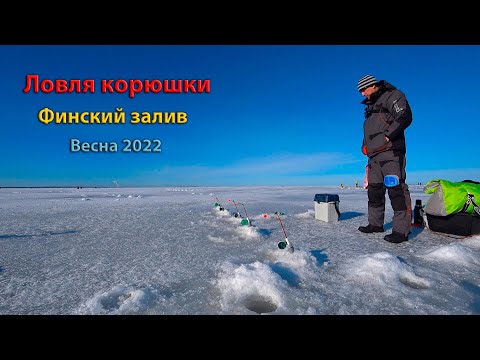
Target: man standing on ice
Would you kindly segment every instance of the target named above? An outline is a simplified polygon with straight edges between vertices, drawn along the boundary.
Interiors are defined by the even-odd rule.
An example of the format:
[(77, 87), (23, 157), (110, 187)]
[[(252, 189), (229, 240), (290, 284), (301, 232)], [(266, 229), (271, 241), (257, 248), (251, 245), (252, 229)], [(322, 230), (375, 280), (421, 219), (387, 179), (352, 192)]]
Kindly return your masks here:
[(406, 183), (406, 148), (404, 131), (412, 123), (412, 113), (405, 94), (385, 80), (378, 81), (374, 76), (366, 75), (359, 80), (357, 85), (359, 93), (366, 98), (361, 102), (365, 107), (364, 135), (362, 147), (363, 154), (368, 156), (368, 184), (367, 188), (368, 194), (368, 226), (359, 226), (358, 230), (365, 233), (384, 232), (385, 198), (385, 193), (387, 189), (391, 205), (394, 211), (392, 233), (384, 237), (385, 240), (394, 243), (400, 243), (408, 240), (411, 224), (411, 199), (409, 189)]

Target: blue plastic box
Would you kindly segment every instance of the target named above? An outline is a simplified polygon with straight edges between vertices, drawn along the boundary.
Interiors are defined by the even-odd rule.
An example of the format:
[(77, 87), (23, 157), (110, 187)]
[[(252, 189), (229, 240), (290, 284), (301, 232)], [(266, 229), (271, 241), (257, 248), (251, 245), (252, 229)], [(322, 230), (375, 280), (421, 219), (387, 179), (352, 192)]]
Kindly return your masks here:
[(319, 203), (322, 202), (326, 203), (333, 202), (339, 202), (339, 195), (337, 194), (315, 194), (314, 201)]

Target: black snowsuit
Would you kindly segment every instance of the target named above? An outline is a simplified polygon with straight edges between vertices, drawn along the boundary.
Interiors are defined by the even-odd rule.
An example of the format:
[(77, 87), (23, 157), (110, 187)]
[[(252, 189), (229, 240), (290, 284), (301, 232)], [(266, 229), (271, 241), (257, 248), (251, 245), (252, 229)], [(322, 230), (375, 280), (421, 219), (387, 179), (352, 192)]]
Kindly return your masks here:
[[(406, 179), (406, 148), (404, 130), (412, 123), (412, 112), (404, 94), (386, 81), (382, 80), (378, 83), (379, 88), (370, 98), (362, 101), (365, 106), (364, 137), (361, 151), (368, 156), (368, 220), (371, 225), (383, 227), (385, 210), (385, 193), (387, 188), (391, 204), (394, 211), (392, 230), (405, 235), (409, 235), (411, 223), (411, 198)], [(384, 177), (388, 175), (397, 175), (400, 183), (395, 186), (386, 188)], [(389, 138), (388, 143), (385, 137)]]

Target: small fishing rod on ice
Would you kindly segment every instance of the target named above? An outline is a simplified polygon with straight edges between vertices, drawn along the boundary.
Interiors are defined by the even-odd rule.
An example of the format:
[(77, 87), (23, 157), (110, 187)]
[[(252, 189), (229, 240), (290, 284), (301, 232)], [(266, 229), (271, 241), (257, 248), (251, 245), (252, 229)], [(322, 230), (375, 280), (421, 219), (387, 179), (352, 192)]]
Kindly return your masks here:
[(291, 253), (295, 252), (294, 251), (294, 248), (292, 244), (289, 242), (288, 237), (285, 230), (284, 226), (280, 218), (280, 214), (282, 213), (276, 212), (274, 213), (276, 214), (278, 221), (279, 221), (283, 231), (285, 238), (285, 240), (278, 243), (278, 248), (282, 250), (286, 249)]
[(223, 211), (224, 210), (224, 206), (223, 208), (222, 206), (219, 199), (218, 198), (218, 197), (212, 195), (212, 197), (216, 199), (217, 202), (215, 202), (214, 207), (217, 207), (218, 206), (220, 211)]
[(243, 206), (246, 216), (246, 219), (242, 219), (241, 224), (242, 225), (246, 225), (251, 226), (251, 221), (249, 219), (247, 211), (244, 204), (242, 203), (237, 203)]
[[(242, 218), (240, 217), (242, 217), (238, 209), (237, 204), (238, 203), (234, 203), (236, 202), (232, 199), (232, 201), (234, 205), (236, 210), (236, 214), (233, 216), (237, 218), (238, 217)], [(230, 202), (230, 198), (228, 201)]]

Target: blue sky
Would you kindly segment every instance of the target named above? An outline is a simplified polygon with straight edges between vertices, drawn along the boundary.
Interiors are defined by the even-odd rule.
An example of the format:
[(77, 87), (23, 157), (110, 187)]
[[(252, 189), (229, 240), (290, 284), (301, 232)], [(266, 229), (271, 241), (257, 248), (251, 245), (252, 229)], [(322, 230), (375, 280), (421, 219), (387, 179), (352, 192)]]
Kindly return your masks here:
[[(362, 183), (367, 159), (361, 152), (363, 117), (362, 97), (356, 89), (357, 80), (367, 73), (386, 80), (407, 94), (414, 116), (413, 124), (406, 130), (407, 154), (407, 182), (415, 184), (437, 178), (458, 181), (466, 179), (480, 180), (480, 158), (478, 151), (480, 88), (480, 46), (437, 45), (139, 45), (0, 45), (2, 114), (0, 121), (0, 151), (2, 158), (0, 186), (161, 186), (332, 185)], [(168, 79), (210, 80), (211, 93), (139, 93), (132, 99), (126, 94), (101, 93), (99, 83), (103, 80)], [(61, 112), (112, 112), (121, 107), (127, 115), (127, 123), (121, 125), (43, 124), (38, 119), (38, 112), (45, 107)], [(94, 94), (23, 93), (27, 74), (37, 74), (41, 79), (95, 79), (96, 88)], [(187, 124), (129, 124), (130, 112), (186, 112), (188, 119)], [(119, 151), (115, 153), (72, 153), (69, 148), (72, 137), (82, 141), (117, 142)], [(122, 153), (122, 139), (158, 139), (162, 142), (161, 153)]]

